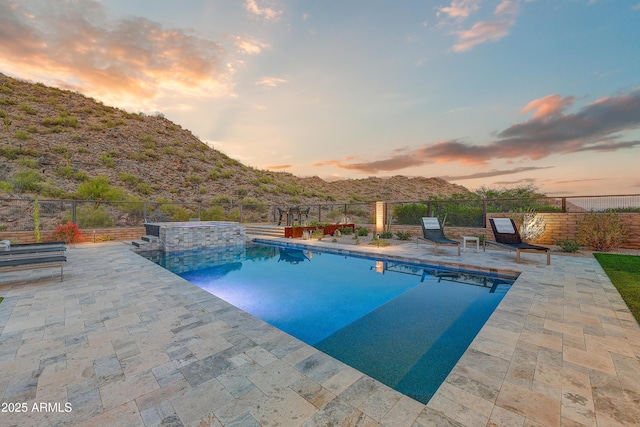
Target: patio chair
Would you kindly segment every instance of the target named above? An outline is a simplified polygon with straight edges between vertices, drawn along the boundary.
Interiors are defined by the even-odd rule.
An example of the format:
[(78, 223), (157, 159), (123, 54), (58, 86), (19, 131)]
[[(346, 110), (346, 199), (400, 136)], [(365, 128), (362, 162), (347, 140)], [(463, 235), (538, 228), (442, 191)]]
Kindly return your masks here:
[(289, 225), (289, 212), (279, 207), (277, 209), (279, 214), (278, 223), (277, 225), (280, 226), (284, 217), (285, 220), (285, 224), (288, 225)]
[(491, 218), (489, 220), (493, 233), (495, 237), (495, 241), (485, 241), (487, 243), (507, 249), (516, 251), (516, 262), (520, 264), (520, 252), (537, 253), (546, 253), (547, 261), (546, 260), (547, 265), (550, 265), (550, 249), (542, 246), (533, 245), (523, 242), (514, 221), (509, 218)]
[(460, 256), (460, 242), (446, 238), (444, 234), (442, 225), (440, 221), (437, 217), (422, 217), (421, 222), (423, 233), (423, 237), (417, 237), (417, 246), (420, 240), (426, 240), (434, 244), (434, 254), (437, 254), (439, 246), (457, 246), (458, 252), (458, 256)]
[(303, 221), (303, 216), (305, 225), (308, 221), (308, 217), (310, 212), (310, 207), (305, 207), (307, 208), (301, 208), (299, 211), (299, 221), (302, 225)]

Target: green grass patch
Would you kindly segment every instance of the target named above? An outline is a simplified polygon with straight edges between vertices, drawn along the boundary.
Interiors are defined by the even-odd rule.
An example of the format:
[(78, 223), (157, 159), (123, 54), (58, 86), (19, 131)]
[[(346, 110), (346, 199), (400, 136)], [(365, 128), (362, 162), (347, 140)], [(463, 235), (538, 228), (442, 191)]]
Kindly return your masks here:
[(613, 254), (606, 254), (596, 253), (594, 255), (614, 285), (620, 293), (623, 299), (638, 322), (640, 323), (640, 256)]

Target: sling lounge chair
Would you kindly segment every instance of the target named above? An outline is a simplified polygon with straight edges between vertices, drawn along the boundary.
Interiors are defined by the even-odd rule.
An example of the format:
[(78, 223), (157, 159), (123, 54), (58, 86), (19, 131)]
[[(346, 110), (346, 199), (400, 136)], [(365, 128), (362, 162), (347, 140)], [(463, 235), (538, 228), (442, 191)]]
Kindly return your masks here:
[(446, 238), (444, 234), (442, 225), (437, 217), (422, 217), (421, 222), (423, 233), (423, 237), (417, 237), (417, 246), (419, 243), (420, 239), (427, 240), (434, 244), (434, 254), (437, 254), (439, 246), (457, 246), (458, 252), (458, 256), (460, 256), (460, 242)]
[(491, 218), (489, 221), (495, 238), (495, 242), (491, 241), (487, 241), (487, 243), (508, 249), (516, 251), (516, 262), (520, 264), (520, 252), (537, 253), (546, 253), (547, 261), (548, 266), (550, 263), (550, 249), (542, 246), (533, 245), (523, 242), (513, 220), (509, 218)]

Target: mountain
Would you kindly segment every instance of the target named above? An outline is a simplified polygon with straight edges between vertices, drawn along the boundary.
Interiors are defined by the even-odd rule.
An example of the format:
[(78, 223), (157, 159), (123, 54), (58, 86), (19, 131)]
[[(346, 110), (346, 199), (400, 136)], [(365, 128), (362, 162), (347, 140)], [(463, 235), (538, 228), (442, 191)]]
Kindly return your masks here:
[(111, 187), (117, 189), (122, 196), (144, 200), (167, 200), (176, 202), (255, 201), (277, 204), (311, 204), (331, 201), (342, 202), (421, 200), (434, 196), (469, 193), (468, 189), (437, 178), (405, 177), (350, 179), (329, 182), (316, 177), (298, 177), (288, 173), (267, 171), (248, 167), (203, 143), (189, 131), (159, 115), (152, 116), (127, 112), (101, 103), (78, 93), (46, 86), (40, 83), (29, 83), (0, 74), (0, 195), (5, 197), (18, 194), (39, 194), (41, 198), (73, 198), (82, 183), (100, 176), (106, 177)]

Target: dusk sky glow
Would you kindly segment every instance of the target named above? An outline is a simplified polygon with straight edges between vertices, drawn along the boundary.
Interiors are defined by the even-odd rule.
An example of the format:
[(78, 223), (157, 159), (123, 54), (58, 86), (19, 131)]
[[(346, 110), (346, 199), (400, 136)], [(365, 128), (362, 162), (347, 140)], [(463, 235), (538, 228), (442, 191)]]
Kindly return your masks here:
[(163, 0), (0, 0), (0, 71), (13, 77), (72, 90), (131, 112), (161, 113), (215, 148), (245, 164), (260, 168), (331, 179), (397, 175), (439, 177), (471, 189), (532, 184), (551, 195), (640, 194), (640, 0), (407, 0), (402, 2), (379, 0), (193, 0), (182, 2)]

